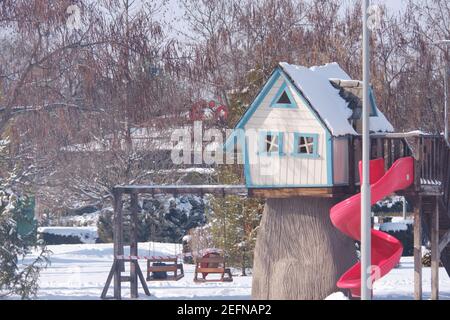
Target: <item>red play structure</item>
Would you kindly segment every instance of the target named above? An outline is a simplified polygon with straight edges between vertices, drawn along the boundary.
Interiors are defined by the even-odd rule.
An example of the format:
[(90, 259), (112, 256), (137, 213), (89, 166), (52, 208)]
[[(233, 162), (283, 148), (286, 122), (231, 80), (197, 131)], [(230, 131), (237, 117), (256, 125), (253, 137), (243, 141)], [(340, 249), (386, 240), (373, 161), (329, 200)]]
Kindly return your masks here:
[[(370, 160), (371, 205), (396, 191), (408, 188), (414, 181), (414, 159), (411, 157), (403, 157), (394, 162), (390, 169), (386, 173), (384, 170), (384, 158)], [(399, 240), (383, 232), (376, 230), (371, 230), (372, 247), (371, 254), (372, 265), (376, 267), (371, 271), (371, 280), (372, 282), (386, 274), (399, 263), (403, 248)], [(341, 231), (350, 237), (356, 240), (360, 240), (361, 222), (361, 194), (359, 193), (333, 206), (330, 211), (330, 216), (333, 224)], [(359, 262), (345, 272), (341, 277), (337, 283), (338, 288), (349, 289), (353, 296), (360, 296), (361, 282), (361, 264)], [(361, 161), (359, 165), (360, 177), (361, 175)]]

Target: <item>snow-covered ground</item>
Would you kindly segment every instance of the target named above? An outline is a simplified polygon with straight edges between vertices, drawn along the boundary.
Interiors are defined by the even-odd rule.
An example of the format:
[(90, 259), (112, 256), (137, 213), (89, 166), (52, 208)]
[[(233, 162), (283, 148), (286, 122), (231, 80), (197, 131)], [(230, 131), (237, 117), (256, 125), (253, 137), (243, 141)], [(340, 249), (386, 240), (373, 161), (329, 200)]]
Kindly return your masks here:
[[(105, 281), (111, 266), (113, 257), (112, 244), (79, 244), (75, 245), (62, 245), (48, 246), (53, 253), (51, 257), (51, 265), (42, 272), (40, 280), (40, 290), (38, 294), (38, 299), (99, 299)], [(217, 283), (195, 284), (193, 280), (194, 265), (184, 264), (185, 277), (179, 281), (175, 282), (164, 281), (158, 282), (148, 282), (151, 297), (145, 296), (140, 288), (140, 299), (228, 299), (232, 300), (245, 299), (251, 299), (251, 276), (241, 277), (236, 274), (232, 283)], [(393, 270), (386, 276), (375, 283), (374, 290), (374, 298), (379, 299), (412, 299), (414, 284), (413, 261), (412, 257), (402, 257), (401, 266)], [(178, 245), (157, 243), (153, 246), (146, 243), (140, 243), (140, 255), (172, 255), (179, 249)], [(441, 299), (450, 299), (450, 279), (442, 267), (439, 276)], [(430, 268), (423, 268), (423, 292), (425, 300), (430, 297), (430, 281), (431, 277)], [(123, 297), (129, 297), (129, 283), (123, 283)], [(145, 272), (145, 261), (141, 261), (141, 269)], [(111, 288), (109, 293), (113, 294)]]

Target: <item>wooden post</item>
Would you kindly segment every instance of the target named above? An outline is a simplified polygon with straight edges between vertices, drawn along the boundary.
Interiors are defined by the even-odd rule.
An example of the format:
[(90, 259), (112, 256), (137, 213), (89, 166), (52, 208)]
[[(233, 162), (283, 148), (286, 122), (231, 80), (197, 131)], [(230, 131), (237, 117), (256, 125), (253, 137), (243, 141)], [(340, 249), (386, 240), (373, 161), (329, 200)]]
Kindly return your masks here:
[(383, 140), (382, 138), (378, 138), (377, 140), (376, 138), (377, 146), (377, 153), (376, 157), (378, 158), (382, 158), (383, 156)]
[(423, 197), (419, 196), (415, 207), (414, 214), (414, 296), (415, 300), (422, 300), (422, 254), (421, 250), (422, 238), (421, 228), (422, 228), (421, 224), (422, 202), (422, 198)]
[(386, 170), (391, 167), (393, 162), (392, 149), (393, 140), (391, 139), (387, 139), (387, 148), (386, 153), (387, 153), (385, 161), (385, 168)]
[[(130, 224), (131, 222), (130, 239), (130, 256), (138, 256), (138, 248), (137, 229), (138, 219), (137, 217), (139, 209), (138, 199), (138, 195), (136, 192), (132, 192), (130, 195), (131, 218)], [(131, 298), (138, 298), (138, 285), (137, 270), (136, 265), (140, 262), (137, 260), (134, 262), (133, 260), (130, 264), (130, 286)]]
[(349, 174), (349, 190), (351, 194), (355, 193), (356, 186), (355, 185), (356, 181), (355, 180), (355, 165), (356, 167), (355, 160), (355, 148), (354, 137), (350, 136), (348, 142), (349, 140), (349, 168), (348, 166)]
[(422, 150), (421, 137), (417, 137), (416, 140), (416, 149), (415, 151), (416, 155), (415, 160), (414, 177), (415, 191), (419, 192), (420, 190), (421, 184), (420, 180), (421, 176), (422, 154), (423, 148)]
[(432, 214), (431, 221), (431, 300), (438, 300), (439, 296), (439, 263), (440, 259), (439, 244), (439, 206), (438, 197), (435, 197), (435, 209)]
[[(116, 189), (113, 190), (114, 202), (114, 256), (115, 262), (118, 255), (123, 255), (124, 251), (123, 242), (123, 220), (122, 205), (123, 207), (122, 198), (122, 192)], [(121, 299), (121, 271), (125, 268), (122, 259), (119, 263), (115, 263), (114, 281), (114, 299)]]

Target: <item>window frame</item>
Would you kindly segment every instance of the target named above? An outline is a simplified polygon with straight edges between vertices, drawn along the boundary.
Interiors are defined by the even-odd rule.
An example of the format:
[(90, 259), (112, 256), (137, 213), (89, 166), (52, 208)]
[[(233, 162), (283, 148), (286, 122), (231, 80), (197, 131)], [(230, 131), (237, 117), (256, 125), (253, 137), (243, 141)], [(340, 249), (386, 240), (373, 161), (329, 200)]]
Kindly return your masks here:
[[(319, 158), (318, 150), (318, 146), (319, 134), (312, 133), (308, 133), (294, 132), (294, 139), (293, 152), (290, 154), (296, 157), (305, 158)], [(301, 137), (308, 138), (312, 138), (313, 140), (312, 145), (313, 143), (313, 153), (300, 153), (298, 150), (300, 139)]]
[[(272, 108), (289, 109), (293, 109), (297, 108), (297, 106), (295, 100), (292, 95), (290, 88), (287, 86), (286, 82), (283, 82), (283, 83), (278, 90), (271, 102), (270, 107)], [(285, 91), (291, 103), (279, 103), (277, 102)]]
[[(285, 155), (284, 150), (284, 132), (278, 131), (261, 131), (259, 132), (258, 141), (258, 155), (261, 156), (283, 156)], [(278, 140), (278, 150), (269, 152), (267, 150), (267, 135), (269, 135), (276, 136)]]

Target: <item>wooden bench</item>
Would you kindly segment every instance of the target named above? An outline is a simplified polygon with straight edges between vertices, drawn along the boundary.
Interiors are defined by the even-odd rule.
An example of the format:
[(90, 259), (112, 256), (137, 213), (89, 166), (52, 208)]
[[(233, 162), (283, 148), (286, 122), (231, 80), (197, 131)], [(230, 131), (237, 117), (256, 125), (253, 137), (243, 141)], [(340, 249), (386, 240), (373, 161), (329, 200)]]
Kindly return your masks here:
[[(194, 282), (198, 282), (202, 283), (207, 282), (233, 282), (232, 274), (230, 269), (225, 267), (225, 261), (224, 257), (218, 256), (214, 256), (212, 257), (207, 257), (197, 258), (195, 262), (196, 266), (195, 267)], [(217, 274), (221, 275), (219, 279), (206, 279), (208, 274)], [(198, 273), (202, 274), (202, 278), (198, 278)]]
[[(183, 264), (178, 264), (178, 257), (158, 257), (154, 258), (147, 258), (147, 276), (146, 281), (177, 281), (184, 277), (184, 273)], [(169, 272), (173, 272), (172, 276), (167, 274), (165, 277), (155, 277), (154, 272), (162, 272), (166, 273)], [(151, 265), (157, 263), (168, 263), (165, 265)]]

